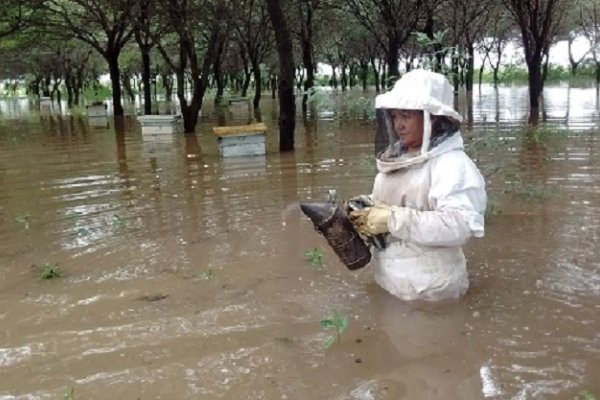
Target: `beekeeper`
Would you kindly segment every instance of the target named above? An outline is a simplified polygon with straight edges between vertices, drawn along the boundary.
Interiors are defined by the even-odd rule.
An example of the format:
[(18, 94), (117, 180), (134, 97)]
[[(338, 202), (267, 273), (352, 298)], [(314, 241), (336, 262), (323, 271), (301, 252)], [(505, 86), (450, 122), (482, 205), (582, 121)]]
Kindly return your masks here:
[(379, 129), (378, 136), (387, 139), (376, 159), (378, 172), (374, 182), (371, 198), (375, 204), (370, 207), (350, 213), (349, 217), (358, 231), (369, 238), (385, 233), (386, 248), (372, 248), (375, 281), (385, 290), (402, 300), (438, 300), (458, 298), (466, 292), (469, 286), (466, 260), (461, 247), (469, 238), (484, 236), (484, 213), (486, 206), (485, 182), (477, 167), (464, 151), (463, 141), (459, 129), (462, 118), (454, 109), (452, 87), (444, 76), (430, 71), (418, 69), (406, 73), (395, 85), (392, 90), (376, 97), (376, 110)]

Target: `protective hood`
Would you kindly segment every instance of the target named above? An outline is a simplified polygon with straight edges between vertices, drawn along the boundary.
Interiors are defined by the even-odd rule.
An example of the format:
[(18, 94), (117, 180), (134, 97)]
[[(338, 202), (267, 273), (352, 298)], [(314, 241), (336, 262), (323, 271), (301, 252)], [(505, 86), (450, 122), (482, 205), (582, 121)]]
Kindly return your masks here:
[[(401, 79), (397, 81), (392, 90), (376, 97), (375, 103), (377, 123), (378, 127), (376, 149), (377, 161), (380, 172), (384, 169), (389, 171), (424, 161), (440, 151), (433, 151), (449, 138), (458, 135), (461, 147), (463, 142), (457, 129), (463, 118), (453, 109), (453, 88), (443, 75), (426, 70), (418, 69), (406, 73)], [(407, 148), (395, 131), (392, 115), (392, 110), (419, 110), (423, 112), (423, 137), (420, 151), (413, 151), (409, 153)], [(432, 135), (432, 115), (446, 118), (447, 123), (436, 126), (435, 131)], [(458, 142), (449, 147), (457, 147)]]

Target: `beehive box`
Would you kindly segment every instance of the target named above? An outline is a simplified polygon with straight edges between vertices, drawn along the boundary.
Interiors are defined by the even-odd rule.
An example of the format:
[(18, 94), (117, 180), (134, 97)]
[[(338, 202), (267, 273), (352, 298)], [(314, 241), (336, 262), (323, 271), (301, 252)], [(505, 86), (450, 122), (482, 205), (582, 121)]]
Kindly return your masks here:
[(166, 135), (172, 135), (176, 133), (181, 133), (183, 130), (183, 123), (181, 115), (146, 115), (137, 117), (141, 127), (143, 138)]
[(254, 124), (236, 126), (214, 127), (213, 132), (218, 138), (219, 153), (221, 157), (260, 156), (266, 154), (266, 125), (263, 123), (256, 123)]
[(103, 103), (96, 103), (98, 104), (94, 104), (88, 105), (86, 106), (88, 119), (89, 118), (102, 117), (107, 117), (107, 105)]

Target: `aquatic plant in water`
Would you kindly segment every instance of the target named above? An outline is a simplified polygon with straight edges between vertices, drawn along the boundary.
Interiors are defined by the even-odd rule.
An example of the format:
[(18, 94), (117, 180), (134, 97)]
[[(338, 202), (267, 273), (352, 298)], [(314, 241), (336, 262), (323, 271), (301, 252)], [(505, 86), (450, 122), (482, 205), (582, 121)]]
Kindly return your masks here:
[(326, 113), (334, 111), (334, 103), (330, 95), (321, 88), (317, 87), (314, 87), (309, 89), (306, 93), (308, 97), (307, 104), (318, 113)]
[(316, 247), (310, 250), (309, 250), (304, 253), (306, 259), (312, 267), (316, 267), (319, 268), (323, 266), (323, 255), (321, 250)]
[(120, 216), (118, 214), (114, 214), (113, 217), (112, 223), (113, 227), (113, 229), (117, 230), (121, 230), (125, 228), (126, 225), (124, 219)]
[(71, 221), (76, 232), (77, 236), (83, 237), (87, 236), (91, 233), (90, 232), (87, 228), (78, 226), (78, 222), (81, 214), (75, 211), (68, 214), (67, 215)]
[(333, 314), (330, 318), (324, 319), (320, 321), (320, 325), (327, 330), (333, 330), (336, 332), (326, 340), (324, 344), (325, 348), (329, 348), (337, 341), (339, 344), (341, 335), (348, 327), (348, 317), (340, 314), (337, 310), (333, 309)]
[(345, 100), (342, 107), (341, 115), (345, 117), (353, 118), (357, 118), (372, 119), (375, 117), (375, 104), (373, 98), (368, 98), (360, 96), (362, 97), (353, 98)]
[(596, 398), (593, 394), (586, 390), (585, 390), (578, 393), (576, 400), (596, 400)]
[(57, 263), (45, 263), (43, 267), (42, 266), (41, 278), (44, 279), (51, 279), (56, 278), (62, 276), (62, 270), (58, 265)]
[(61, 398), (63, 400), (75, 400), (74, 390), (74, 386), (71, 386), (66, 390)]
[(199, 273), (198, 275), (198, 279), (203, 281), (211, 279), (214, 276), (213, 271), (211, 268), (206, 269), (208, 270)]
[(499, 208), (498, 203), (494, 198), (490, 197), (488, 197), (487, 202), (485, 213), (485, 218), (488, 219), (495, 216), (500, 215), (501, 211)]
[(516, 182), (511, 185), (510, 191), (515, 194), (523, 197), (527, 200), (531, 201), (536, 200), (545, 200), (549, 195), (548, 191), (544, 185), (540, 183), (526, 184), (521, 183), (523, 182)]

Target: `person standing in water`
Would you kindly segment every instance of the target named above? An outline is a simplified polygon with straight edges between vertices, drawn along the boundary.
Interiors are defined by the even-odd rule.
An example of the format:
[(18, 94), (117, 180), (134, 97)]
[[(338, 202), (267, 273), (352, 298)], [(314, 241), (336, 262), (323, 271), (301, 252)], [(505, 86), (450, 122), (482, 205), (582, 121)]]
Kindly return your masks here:
[(376, 156), (378, 173), (375, 179), (371, 196), (374, 205), (348, 214), (357, 231), (368, 238), (385, 234), (385, 248), (372, 248), (375, 281), (385, 290), (403, 300), (424, 300), (433, 301), (458, 298), (467, 291), (469, 283), (465, 257), (461, 248), (470, 237), (483, 237), (486, 200), (484, 179), (474, 163), (465, 152), (459, 128), (462, 118), (453, 108), (453, 91), (451, 85), (443, 75), (426, 70), (418, 69), (406, 73), (395, 85), (392, 90), (376, 97), (376, 109), (379, 133), (377, 137), (385, 137), (387, 143)]

